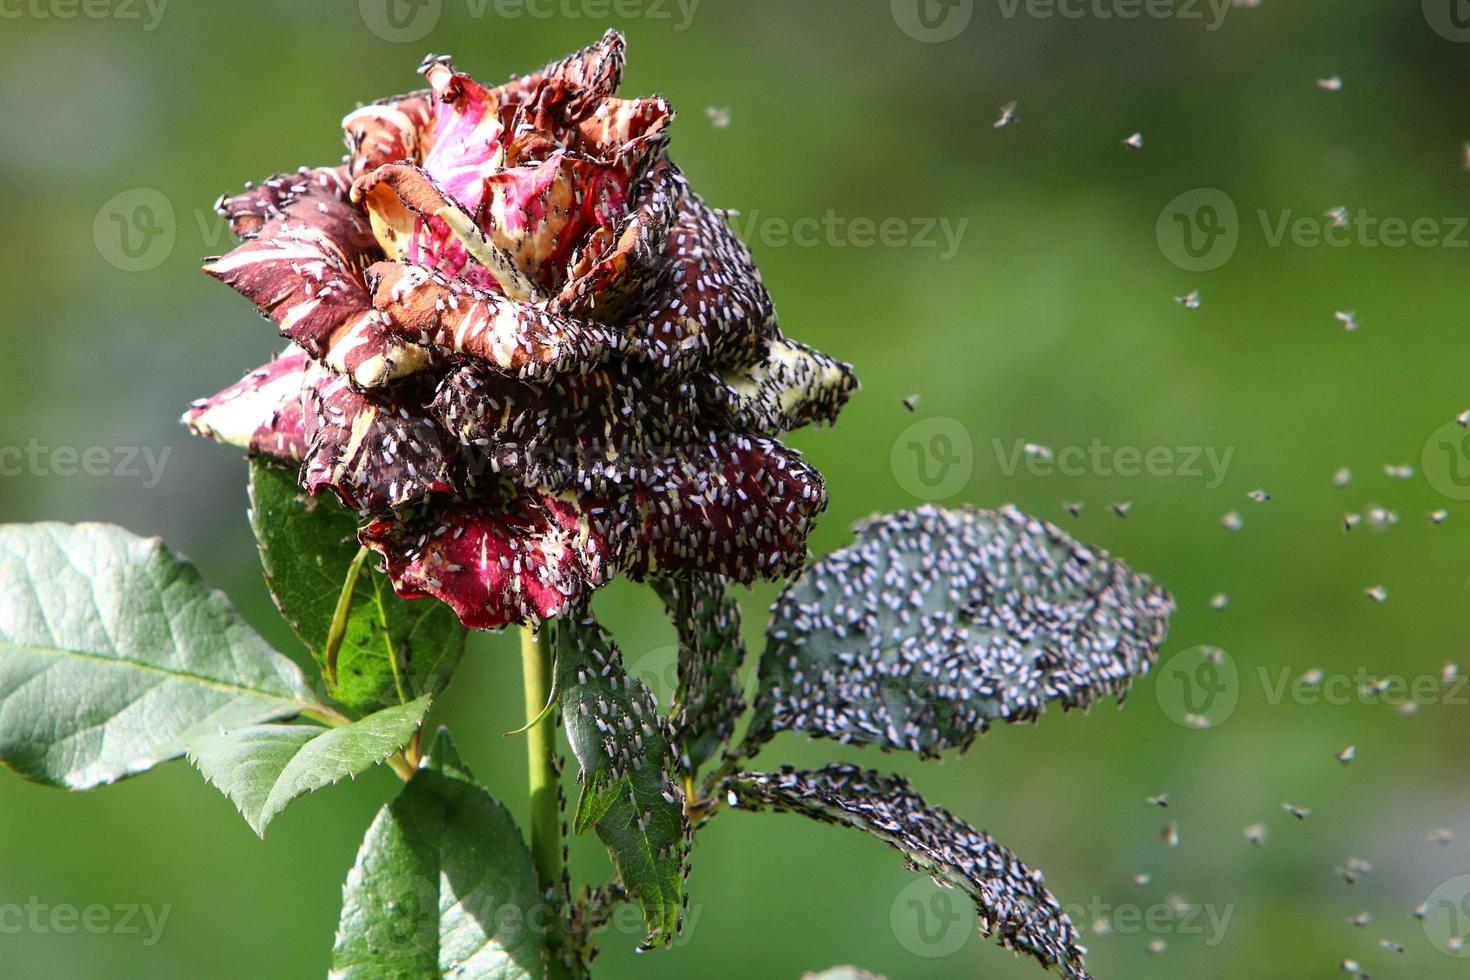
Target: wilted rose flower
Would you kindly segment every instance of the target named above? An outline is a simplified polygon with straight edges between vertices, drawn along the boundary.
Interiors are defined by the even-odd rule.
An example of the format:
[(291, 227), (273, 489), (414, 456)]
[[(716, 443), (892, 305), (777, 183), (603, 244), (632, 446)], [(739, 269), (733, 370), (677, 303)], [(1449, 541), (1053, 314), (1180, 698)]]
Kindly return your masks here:
[(775, 437), (801, 425), (831, 421), (857, 383), (849, 367), (783, 336), (748, 251), (666, 157), (672, 108), (661, 99), (615, 98), (624, 65), (624, 38), (611, 31), (600, 43), (522, 79), (488, 89), (435, 56), (424, 61), (429, 89), (360, 108), (343, 120), (350, 154), (342, 165), (273, 178), (217, 204), (243, 243), (205, 268), (256, 304), (292, 343), (280, 357), (187, 412), (185, 422), (203, 435), (298, 464), (306, 491), (329, 491), (364, 515), (360, 540), (381, 555), (399, 592), (445, 600), (471, 627), (490, 628), (556, 617), (621, 570), (635, 577), (698, 570), (746, 581), (790, 573), (803, 562), (811, 522), (826, 504), (821, 475)]

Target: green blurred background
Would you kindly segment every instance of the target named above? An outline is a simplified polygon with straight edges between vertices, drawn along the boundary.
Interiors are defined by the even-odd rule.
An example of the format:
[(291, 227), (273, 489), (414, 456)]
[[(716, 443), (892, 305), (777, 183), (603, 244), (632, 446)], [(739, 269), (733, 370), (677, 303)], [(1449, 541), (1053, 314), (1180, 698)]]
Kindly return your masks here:
[[(0, 480), (0, 521), (104, 519), (168, 539), (283, 649), (302, 654), (272, 611), (245, 518), (244, 464), (238, 453), (189, 438), (175, 421), (183, 407), (265, 360), (279, 342), (242, 299), (198, 272), (198, 259), (230, 245), (210, 202), (247, 179), (340, 156), (339, 118), (357, 103), (415, 87), (422, 54), (446, 51), (486, 81), (535, 67), (618, 27), (630, 36), (627, 93), (663, 93), (681, 108), (673, 153), (712, 204), (739, 209), (788, 333), (855, 363), (865, 384), (837, 428), (793, 439), (828, 476), (832, 506), (811, 543), (819, 555), (847, 542), (854, 520), (943, 492), (943, 503), (1019, 504), (1160, 578), (1181, 602), (1164, 658), (1206, 643), (1228, 650), (1239, 677), (1236, 711), (1206, 732), (1180, 725), (1166, 670), (1139, 683), (1129, 702), (990, 733), (966, 756), (933, 763), (782, 737), (759, 760), (766, 766), (844, 759), (909, 773), (922, 790), (1015, 849), (1078, 914), (1098, 977), (1327, 978), (1350, 956), (1374, 977), (1464, 977), (1468, 963), (1437, 947), (1410, 912), (1434, 890), (1458, 900), (1470, 865), (1470, 708), (1463, 690), (1410, 716), (1381, 703), (1309, 704), (1270, 693), (1284, 671), (1439, 678), (1445, 662), (1467, 655), (1470, 515), (1436, 432), (1466, 405), (1466, 291), (1470, 46), (1437, 2), (1345, 0), (1122, 18), (1129, 0), (1090, 0), (1075, 19), (1000, 0), (959, 1), (941, 41), (914, 38), (914, 0), (703, 0), (688, 14), (669, 0), (559, 0), (535, 9), (455, 0), (402, 9), (408, 40), (395, 40), (381, 0), (168, 4), (159, 17), (139, 0), (0, 1), (0, 254), (4, 296), (0, 447), (105, 447), (121, 471), (128, 446), (169, 453), (162, 475), (65, 476), (61, 456)], [(263, 842), (184, 762), (82, 798), (0, 777), (0, 903), (169, 905), (163, 936), (0, 934), (0, 977), (296, 978), (325, 974), (344, 876), (366, 827), (395, 786), (380, 772), (298, 803)], [(730, 813), (703, 834), (693, 857), (692, 912), (681, 949), (637, 956), (631, 932), (606, 935), (601, 977), (785, 977), (850, 961), (893, 977), (1038, 978), (1040, 968), (952, 930), (943, 905), (882, 845), (792, 817)], [(476, 772), (521, 815), (525, 805), (521, 705), (513, 636), (479, 636), (434, 720), (451, 725)], [(1225, 477), (1042, 473), (1006, 465), (1016, 441), (1085, 448), (1097, 440), (1110, 447), (1205, 447), (1232, 454)], [(1156, 225), (1180, 193), (1219, 188), (1238, 207), (1238, 249), (1217, 269), (1186, 271)], [(1372, 236), (1343, 247), (1271, 242), (1259, 215), (1311, 219), (1343, 204), (1377, 219), (1429, 219), (1436, 239), (1394, 248)], [(667, 667), (672, 631), (649, 596), (619, 583), (596, 603), (640, 672)], [(117, 233), (143, 201), (163, 232), (131, 256)], [(817, 246), (783, 243), (783, 227), (832, 213), (840, 230)], [(1402, 515), (1397, 527), (1341, 532), (1340, 517), (1381, 505)], [(948, 435), (949, 485), (925, 485), (913, 446), (940, 451)], [(953, 256), (918, 234), (934, 222), (967, 223)], [(749, 593), (747, 633), (757, 646), (773, 586)], [(1429, 930), (1470, 929), (1470, 913), (1435, 904)], [(591, 879), (607, 867), (594, 842), (578, 841), (573, 861)], [(860, 218), (907, 229), (866, 248)], [(1355, 887), (1333, 871), (1353, 855), (1374, 865)], [(1159, 915), (1176, 896), (1203, 911), (1189, 920)], [(1264, 848), (1248, 846), (1242, 828), (1261, 821), (1270, 833)], [(1169, 819), (1180, 823), (1179, 848), (1158, 839)], [(1286, 800), (1314, 810), (1302, 824), (1281, 810)], [(1349, 334), (1333, 316), (1348, 309), (1362, 326)], [(705, 108), (729, 108), (730, 126), (715, 126)], [(1333, 755), (1351, 742), (1359, 759), (1346, 768)], [(1440, 827), (1459, 834), (1448, 847), (1427, 840)], [(1012, 99), (1020, 121), (991, 126)], [(1199, 288), (1197, 311), (1171, 300)], [(1167, 814), (1144, 798), (1169, 791)]]

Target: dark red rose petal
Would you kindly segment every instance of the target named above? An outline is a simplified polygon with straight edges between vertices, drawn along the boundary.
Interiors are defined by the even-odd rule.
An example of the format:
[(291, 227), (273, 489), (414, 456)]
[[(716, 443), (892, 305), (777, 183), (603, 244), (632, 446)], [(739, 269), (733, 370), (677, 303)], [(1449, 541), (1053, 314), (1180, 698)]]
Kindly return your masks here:
[(656, 387), (645, 383), (636, 371), (623, 363), (534, 385), (465, 365), (444, 378), (430, 410), (443, 429), (458, 439), (476, 477), (509, 479), (519, 486), (602, 496), (622, 493), (661, 468), (673, 447), (698, 442), (700, 431), (692, 392), (680, 386)]
[[(598, 228), (569, 263), (569, 281), (548, 305), (552, 311), (568, 315), (586, 315), (605, 322), (620, 322), (631, 312), (644, 306), (657, 285), (666, 242), (679, 213), (680, 203), (687, 190), (687, 182), (672, 161), (659, 160), (630, 190), (631, 202), (623, 217), (612, 227)], [(668, 361), (668, 357), (651, 341), (649, 347), (657, 360)]]
[(604, 100), (616, 95), (621, 83), (626, 62), (626, 40), (620, 32), (610, 29), (598, 42), (494, 90), (502, 105), (534, 113), (551, 101), (558, 102), (561, 117), (574, 123), (589, 114)]
[(655, 97), (630, 100), (610, 98), (600, 103), (592, 114), (576, 123), (578, 138), (575, 145), (578, 150), (596, 159), (616, 164), (627, 174), (633, 174), (650, 160), (663, 154), (668, 144), (668, 130), (675, 116), (674, 108), (665, 99)]
[(637, 322), (637, 333), (669, 348), (675, 369), (688, 370), (698, 366), (719, 368), (758, 361), (777, 330), (773, 305), (748, 249), (719, 215), (691, 191), (681, 199), (679, 217), (665, 244), (664, 271), (656, 292)]
[(306, 440), (303, 423), (302, 388), (309, 360), (299, 349), (291, 348), (274, 361), (248, 374), (240, 381), (210, 398), (195, 402), (181, 420), (196, 434), (216, 441), (285, 460), (300, 461), (305, 451)]
[(514, 624), (533, 624), (562, 615), (616, 573), (616, 561), (606, 536), (599, 528), (603, 519), (582, 510), (579, 505), (555, 498), (526, 496), (499, 507), (492, 503), (459, 504), (407, 524), (391, 519), (376, 520), (359, 533), (363, 544), (384, 556), (386, 568), (399, 594), (410, 598), (431, 596), (449, 604), (468, 628), (495, 629)]
[(279, 174), (258, 184), (247, 183), (244, 192), (222, 195), (215, 203), (215, 211), (229, 222), (232, 232), (241, 240), (253, 239), (266, 223), (281, 216), (283, 207), (308, 188), (311, 178), (308, 174), (298, 173), (293, 175)]
[(544, 291), (554, 293), (566, 279), (571, 256), (593, 231), (609, 228), (626, 213), (627, 175), (619, 166), (581, 159), (559, 150), (540, 162), (501, 170), (488, 179), (486, 200), (479, 226), (498, 249), (511, 256), (518, 271)]
[(807, 539), (816, 517), (826, 508), (825, 485), (819, 472), (802, 460), (799, 453), (770, 440), (725, 434), (666, 459), (653, 480), (637, 491), (646, 518), (638, 542), (638, 555), (628, 571), (636, 576), (666, 571), (694, 570), (724, 575), (742, 583), (793, 574), (805, 563)]
[(412, 386), (396, 386), (385, 393), (365, 394), (354, 390), (346, 379), (313, 366), (308, 371), (303, 402), (307, 445), (303, 460), (301, 483), (313, 495), (329, 489), (348, 508), (377, 513), (403, 507), (435, 493), (449, 494), (457, 491), (452, 453), (434, 421), (422, 415), (422, 406), (412, 399)]

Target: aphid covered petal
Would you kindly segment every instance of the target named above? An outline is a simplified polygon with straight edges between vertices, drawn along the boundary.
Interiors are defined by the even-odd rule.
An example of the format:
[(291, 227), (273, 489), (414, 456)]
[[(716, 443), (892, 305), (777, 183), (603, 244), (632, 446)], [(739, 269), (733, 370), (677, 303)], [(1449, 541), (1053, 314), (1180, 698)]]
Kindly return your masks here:
[(436, 111), (426, 92), (411, 95), (363, 106), (346, 116), (342, 122), (350, 157), (350, 176), (355, 178), (385, 164), (405, 160), (419, 161), (427, 151), (426, 143), (432, 139), (430, 124)]
[(771, 440), (727, 434), (687, 448), (656, 463), (636, 494), (646, 518), (639, 539), (639, 555), (629, 571), (636, 577), (651, 572), (696, 570), (725, 576), (744, 584), (799, 572), (807, 556), (806, 540), (818, 515), (826, 508), (827, 500), (822, 474), (802, 460), (799, 453)]
[(691, 191), (681, 199), (678, 221), (666, 239), (659, 285), (643, 311), (635, 319), (637, 334), (670, 351), (672, 368), (681, 371), (698, 366), (720, 368), (759, 361), (777, 332), (774, 308), (748, 248), (718, 214)]
[(289, 461), (300, 461), (305, 449), (302, 407), (302, 386), (309, 359), (299, 348), (291, 347), (277, 359), (247, 374), (242, 380), (211, 397), (195, 403), (180, 420), (196, 434), (220, 442)]
[(416, 385), (397, 385), (377, 393), (360, 393), (343, 378), (314, 365), (308, 368), (302, 402), (307, 443), (301, 475), (302, 486), (314, 495), (328, 489), (348, 508), (376, 513), (404, 507), (433, 493), (450, 494), (458, 490), (451, 453), (447, 451), (436, 423), (423, 415)]
[(727, 424), (735, 428), (776, 435), (813, 423), (832, 423), (858, 384), (856, 375), (850, 366), (808, 346), (778, 336), (770, 345), (765, 357), (751, 365), (706, 376), (701, 383), (701, 399), (723, 417)]
[[(378, 255), (370, 227), (361, 212), (348, 201), (349, 184), (343, 169), (307, 170), (277, 203), (278, 213), (259, 227), (253, 238), (204, 266), (207, 273), (231, 285), (278, 325), (283, 335), (364, 387), (374, 387), (423, 368), (426, 354), (382, 331), (378, 317), (374, 317), (361, 272)], [(254, 219), (238, 216), (242, 228), (250, 227)], [(221, 205), (229, 211), (234, 202)]]
[(620, 221), (610, 228), (597, 228), (570, 261), (568, 272), (569, 280), (548, 306), (554, 311), (594, 317), (605, 322), (621, 322), (630, 312), (642, 308), (659, 283), (659, 272), (669, 235), (678, 216), (688, 183), (673, 162), (662, 158), (629, 188), (630, 206)]
[(520, 271), (513, 256), (488, 240), (470, 215), (475, 206), (462, 203), (446, 193), (425, 170), (409, 165), (389, 164), (357, 179), (352, 188), (352, 199), (363, 204), (371, 223), (371, 230), (389, 260), (424, 265), (451, 276), (459, 276), (479, 288), (495, 290), (516, 299), (536, 299), (539, 290)]
[(361, 542), (384, 557), (387, 570), (399, 595), (411, 598), (434, 597), (450, 605), (468, 628), (495, 629), (514, 624), (536, 624), (571, 611), (582, 597), (611, 579), (616, 570), (615, 558), (600, 521), (582, 510), (576, 502), (547, 496), (523, 495), (500, 506), (492, 502), (454, 504), (407, 523), (389, 517), (374, 521), (360, 531)]
[(558, 318), (539, 307), (476, 288), (424, 266), (386, 262), (375, 265), (368, 271), (374, 302), (392, 332), (407, 340), (466, 355), (497, 371), (528, 378), (543, 378), (559, 374), (580, 373), (601, 362), (610, 351), (620, 347), (617, 334), (597, 323)]

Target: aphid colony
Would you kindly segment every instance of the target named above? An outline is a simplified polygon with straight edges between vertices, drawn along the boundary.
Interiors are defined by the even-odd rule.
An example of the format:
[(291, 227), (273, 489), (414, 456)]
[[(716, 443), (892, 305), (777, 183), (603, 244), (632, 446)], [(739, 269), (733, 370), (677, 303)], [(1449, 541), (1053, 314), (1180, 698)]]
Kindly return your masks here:
[(945, 748), (968, 746), (992, 721), (1033, 721), (1050, 701), (1068, 708), (1083, 707), (1110, 693), (1122, 698), (1134, 678), (1148, 671), (1174, 606), (1166, 592), (1103, 553), (1083, 547), (1057, 528), (1016, 511), (944, 510), (927, 507), (874, 520), (858, 529), (856, 543), (823, 559), (783, 595), (776, 609), (762, 671), (765, 680), (751, 738), (769, 731), (793, 729), (846, 742), (883, 745), (932, 755)]
[(745, 582), (794, 572), (805, 558), (807, 534), (827, 501), (821, 475), (776, 439), (791, 428), (832, 421), (857, 384), (850, 367), (785, 337), (746, 245), (694, 191), (667, 153), (673, 110), (662, 98), (617, 99), (626, 54), (622, 36), (611, 31), (601, 42), (530, 75), (488, 89), (438, 55), (423, 61), (426, 89), (358, 108), (343, 120), (349, 153), (343, 164), (276, 177), (216, 203), (243, 243), (205, 268), (251, 300), (292, 345), (278, 359), (190, 410), (185, 420), (196, 432), (298, 465), (305, 490), (329, 493), (363, 514), (361, 541), (378, 553), (401, 594), (436, 596), (477, 629), (558, 617), (617, 573), (706, 572)]

